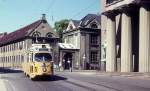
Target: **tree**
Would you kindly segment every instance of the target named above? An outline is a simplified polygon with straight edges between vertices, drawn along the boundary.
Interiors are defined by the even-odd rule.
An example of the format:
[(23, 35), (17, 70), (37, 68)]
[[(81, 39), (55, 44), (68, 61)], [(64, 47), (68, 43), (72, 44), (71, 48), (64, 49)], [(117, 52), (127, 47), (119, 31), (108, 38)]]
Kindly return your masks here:
[(63, 42), (62, 36), (63, 37), (62, 35), (64, 30), (67, 29), (68, 23), (69, 25), (69, 20), (65, 19), (61, 20), (56, 22), (55, 23), (54, 27), (56, 31), (60, 38), (60, 42)]

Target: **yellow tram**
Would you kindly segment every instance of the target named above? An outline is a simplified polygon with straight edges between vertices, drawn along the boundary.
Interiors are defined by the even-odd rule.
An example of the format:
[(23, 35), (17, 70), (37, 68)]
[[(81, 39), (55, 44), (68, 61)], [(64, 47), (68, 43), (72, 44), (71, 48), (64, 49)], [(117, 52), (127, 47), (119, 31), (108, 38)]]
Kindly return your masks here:
[(52, 76), (53, 74), (53, 66), (52, 55), (52, 51), (51, 51), (52, 49), (49, 44), (32, 44), (31, 48), (26, 52), (27, 61), (26, 59), (22, 64), (22, 69), (25, 74), (31, 78), (29, 79), (33, 79), (39, 76)]

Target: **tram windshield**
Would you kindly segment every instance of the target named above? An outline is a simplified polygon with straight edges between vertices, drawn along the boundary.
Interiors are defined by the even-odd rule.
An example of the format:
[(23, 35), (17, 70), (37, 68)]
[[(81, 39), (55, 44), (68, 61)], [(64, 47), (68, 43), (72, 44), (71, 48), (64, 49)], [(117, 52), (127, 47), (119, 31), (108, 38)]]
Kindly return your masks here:
[(51, 54), (47, 53), (36, 53), (35, 56), (35, 61), (39, 61), (37, 62), (44, 61), (51, 61), (52, 59), (52, 58)]

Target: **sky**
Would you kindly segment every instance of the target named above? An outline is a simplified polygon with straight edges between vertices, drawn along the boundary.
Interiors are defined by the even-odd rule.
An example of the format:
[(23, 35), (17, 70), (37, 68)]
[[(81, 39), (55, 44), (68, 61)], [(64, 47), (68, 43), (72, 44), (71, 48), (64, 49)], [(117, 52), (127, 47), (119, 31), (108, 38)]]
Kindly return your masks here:
[(50, 25), (53, 27), (55, 22), (64, 19), (72, 19), (79, 20), (83, 17), (89, 13), (93, 13), (96, 14), (100, 13), (100, 0), (0, 0), (0, 32), (10, 32), (14, 31), (18, 29), (34, 22), (40, 19), (42, 15), (42, 14), (46, 14), (46, 18)]

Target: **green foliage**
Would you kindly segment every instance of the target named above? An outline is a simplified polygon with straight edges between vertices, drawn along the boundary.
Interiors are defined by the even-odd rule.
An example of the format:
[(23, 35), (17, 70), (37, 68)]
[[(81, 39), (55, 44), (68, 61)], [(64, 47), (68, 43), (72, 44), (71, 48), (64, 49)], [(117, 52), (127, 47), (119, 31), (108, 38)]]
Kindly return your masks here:
[(64, 36), (62, 36), (64, 29), (65, 31), (68, 25), (69, 21), (70, 20), (64, 19), (56, 22), (55, 23), (54, 27), (56, 31), (60, 38), (60, 42), (64, 41), (63, 40), (62, 37)]

